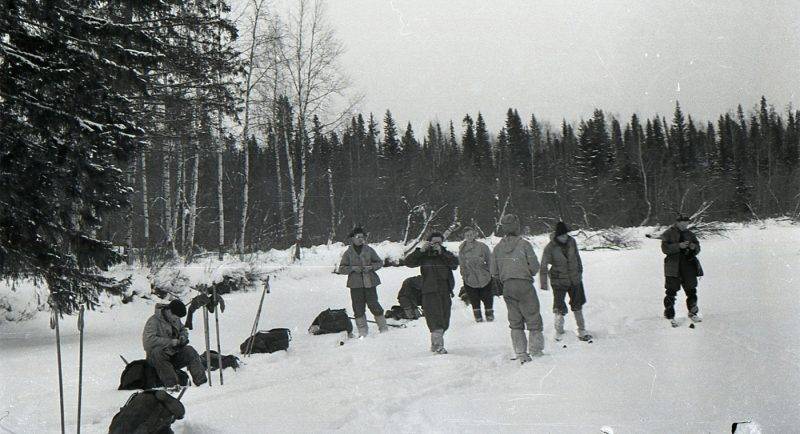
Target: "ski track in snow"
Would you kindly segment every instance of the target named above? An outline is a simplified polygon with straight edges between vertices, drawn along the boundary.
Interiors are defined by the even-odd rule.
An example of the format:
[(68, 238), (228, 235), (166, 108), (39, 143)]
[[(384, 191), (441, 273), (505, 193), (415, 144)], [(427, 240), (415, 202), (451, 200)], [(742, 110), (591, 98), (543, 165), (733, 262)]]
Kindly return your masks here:
[[(766, 432), (794, 432), (800, 424), (800, 344), (795, 334), (800, 324), (800, 295), (793, 276), (800, 271), (797, 228), (777, 221), (765, 229), (745, 225), (723, 237), (704, 240), (701, 258), (707, 274), (699, 284), (699, 304), (704, 321), (691, 331), (686, 325), (685, 297), (680, 293), (675, 307), (683, 326), (674, 329), (661, 317), (663, 292), (662, 257), (658, 243), (646, 240), (636, 250), (582, 252), (588, 303), (583, 310), (595, 343), (582, 343), (570, 332), (560, 343), (553, 340), (552, 292), (538, 291), (545, 328), (545, 355), (524, 365), (508, 360), (512, 353), (503, 300), (495, 298), (496, 322), (474, 323), (471, 310), (455, 297), (450, 328), (444, 337), (448, 355), (431, 355), (425, 320), (409, 322), (407, 328), (392, 328), (383, 335), (370, 323), (371, 336), (339, 344), (340, 334), (312, 336), (305, 331), (318, 312), (330, 307), (351, 309), (344, 277), (330, 274), (337, 249), (314, 248), (320, 262), (297, 267), (269, 266), (274, 274), (259, 328), (287, 327), (294, 336), (288, 352), (252, 355), (238, 371), (225, 370), (225, 386), (219, 386), (219, 373), (213, 372), (213, 387), (191, 387), (184, 397), (187, 418), (172, 425), (176, 433), (271, 432), (599, 432), (604, 425), (618, 432), (729, 432), (731, 422), (757, 420)], [(59, 432), (59, 424), (54, 339), (47, 316), (41, 313), (27, 322), (0, 324), (0, 432), (21, 433)], [(123, 366), (118, 353), (130, 360), (141, 358), (141, 329), (154, 308), (150, 302), (142, 301), (86, 314), (83, 432), (106, 432), (111, 419), (132, 392), (116, 390)], [(226, 296), (227, 310), (219, 316), (224, 354), (235, 354), (250, 330), (261, 291)], [(74, 316), (61, 321), (67, 430), (75, 429), (78, 335)], [(385, 310), (395, 303), (401, 280), (418, 272), (407, 268), (380, 269), (379, 298)], [(190, 342), (203, 351), (202, 314), (198, 314)], [(198, 265), (196, 273), (219, 273), (222, 266)], [(397, 247), (381, 244), (380, 255)], [(574, 329), (573, 315), (568, 314), (566, 327)], [(544, 243), (539, 238), (535, 250), (540, 256)]]

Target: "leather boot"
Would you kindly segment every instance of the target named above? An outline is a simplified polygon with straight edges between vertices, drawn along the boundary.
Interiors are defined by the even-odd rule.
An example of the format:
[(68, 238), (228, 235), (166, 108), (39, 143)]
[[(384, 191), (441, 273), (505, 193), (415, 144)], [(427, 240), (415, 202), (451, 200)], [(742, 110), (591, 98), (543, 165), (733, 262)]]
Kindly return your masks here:
[(485, 317), (487, 322), (491, 322), (494, 321), (494, 314), (493, 309), (486, 309), (485, 312)]
[(476, 309), (473, 309), (473, 314), (476, 322), (483, 322), (483, 320), (482, 313), (480, 308)]

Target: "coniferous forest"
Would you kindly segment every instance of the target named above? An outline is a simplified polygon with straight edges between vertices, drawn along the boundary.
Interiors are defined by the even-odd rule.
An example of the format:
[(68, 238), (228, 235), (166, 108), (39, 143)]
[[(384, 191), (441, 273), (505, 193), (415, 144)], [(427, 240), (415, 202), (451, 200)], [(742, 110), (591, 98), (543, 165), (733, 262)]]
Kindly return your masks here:
[(515, 212), (532, 233), (549, 230), (559, 219), (578, 229), (670, 223), (678, 212), (711, 220), (738, 220), (800, 214), (800, 111), (767, 100), (747, 101), (714, 119), (700, 119), (683, 112), (678, 102), (672, 114), (638, 113), (623, 119), (608, 115), (615, 107), (598, 108), (578, 122), (551, 123), (524, 111), (537, 106), (509, 108), (502, 128), (488, 128), (480, 112), (447, 122), (420, 126), (398, 123), (390, 113), (358, 113), (357, 101), (345, 97), (354, 86), (336, 63), (344, 49), (327, 22), (322, 1), (300, 0), (286, 16), (270, 10), (266, 0), (249, 0), (247, 19), (232, 23), (226, 2), (164, 0), (118, 4), (87, 0), (59, 0), (49, 9), (29, 0), (9, 3), (0, 12), (0, 221), (0, 260), (3, 277), (38, 276), (45, 279), (63, 311), (94, 301), (95, 289), (118, 284), (101, 276), (97, 270), (126, 257), (191, 257), (200, 252), (242, 252), (304, 246), (342, 240), (354, 226), (363, 225), (373, 240), (409, 241), (426, 231), (471, 224), (487, 235), (493, 233), (501, 214)]

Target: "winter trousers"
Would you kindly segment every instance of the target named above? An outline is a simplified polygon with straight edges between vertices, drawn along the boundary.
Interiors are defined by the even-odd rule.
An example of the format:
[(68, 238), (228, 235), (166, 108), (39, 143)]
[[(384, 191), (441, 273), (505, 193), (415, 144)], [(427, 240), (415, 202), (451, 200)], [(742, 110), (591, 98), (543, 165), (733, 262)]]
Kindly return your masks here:
[(527, 328), (530, 332), (530, 352), (537, 355), (541, 353), (544, 346), (543, 325), (538, 297), (533, 286), (533, 282), (522, 279), (509, 279), (503, 282), (503, 296), (507, 306), (509, 325), (511, 332), (512, 343), (518, 355), (528, 353), (524, 329)]
[(474, 312), (476, 312), (476, 318), (479, 316), (482, 302), (488, 317), (491, 312), (493, 315), (493, 302), (494, 296), (491, 281), (487, 285), (481, 288), (475, 288), (465, 285), (468, 296)]
[(428, 327), (431, 332), (438, 330), (446, 331), (449, 327), (450, 318), (452, 303), (449, 292), (439, 291), (440, 292), (426, 293), (422, 293), (422, 307), (424, 312), (424, 316)]
[(679, 277), (665, 277), (665, 284), (666, 294), (664, 298), (665, 316), (668, 319), (673, 319), (675, 314), (674, 307), (676, 296), (682, 286), (686, 296), (686, 303), (687, 309), (690, 314), (697, 314), (699, 310), (697, 304), (698, 299), (697, 294), (697, 278), (683, 279)]
[(582, 283), (578, 285), (570, 287), (553, 287), (553, 313), (562, 316), (566, 315), (568, 311), (565, 301), (566, 296), (569, 295), (569, 304), (570, 308), (573, 312), (581, 310), (583, 305), (586, 303), (586, 297)]
[(372, 287), (370, 288), (351, 288), (350, 291), (354, 317), (356, 318), (365, 317), (367, 306), (374, 317), (383, 316), (384, 312), (382, 307), (378, 301), (376, 287)]
[(165, 387), (170, 387), (178, 384), (178, 378), (175, 370), (188, 366), (194, 385), (204, 384), (207, 380), (205, 370), (198, 353), (192, 346), (187, 345), (179, 348), (171, 347), (166, 347), (150, 352), (146, 352), (146, 360), (155, 368), (160, 379)]

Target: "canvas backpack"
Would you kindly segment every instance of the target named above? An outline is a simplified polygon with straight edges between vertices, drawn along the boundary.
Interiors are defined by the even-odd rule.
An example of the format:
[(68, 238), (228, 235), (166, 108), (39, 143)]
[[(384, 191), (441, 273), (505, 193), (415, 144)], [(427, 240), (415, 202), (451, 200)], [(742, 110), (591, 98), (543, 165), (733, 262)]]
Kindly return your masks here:
[(268, 331), (258, 331), (252, 338), (248, 337), (240, 346), (240, 352), (247, 355), (251, 340), (253, 340), (252, 348), (248, 352), (255, 353), (271, 353), (277, 351), (288, 349), (291, 338), (291, 334), (289, 330), (285, 328), (275, 328)]
[(114, 417), (109, 427), (109, 434), (151, 434), (172, 434), (171, 424), (185, 416), (185, 409), (180, 401), (163, 390), (150, 390), (133, 393), (125, 404)]
[[(120, 384), (117, 390), (126, 390), (149, 389), (163, 386), (163, 384), (158, 376), (156, 369), (144, 359), (140, 359), (131, 362), (127, 364), (120, 378)], [(187, 386), (189, 379), (188, 375), (184, 370), (175, 369), (178, 379), (178, 383), (183, 386)]]
[(317, 316), (309, 328), (309, 332), (315, 335), (323, 334), (336, 333), (346, 331), (349, 333), (353, 333), (353, 325), (349, 318), (345, 309), (326, 309)]

